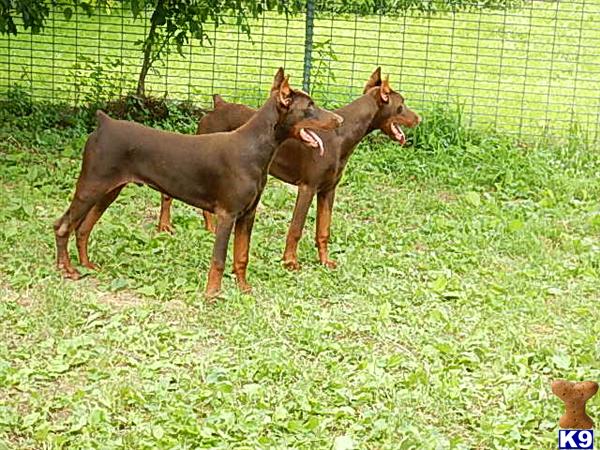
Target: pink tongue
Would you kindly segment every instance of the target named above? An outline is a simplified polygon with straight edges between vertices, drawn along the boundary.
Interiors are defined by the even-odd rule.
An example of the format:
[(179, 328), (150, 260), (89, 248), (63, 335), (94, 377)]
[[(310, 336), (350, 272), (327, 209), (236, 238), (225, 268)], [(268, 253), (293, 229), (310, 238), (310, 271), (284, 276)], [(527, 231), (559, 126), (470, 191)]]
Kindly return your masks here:
[(406, 139), (404, 133), (400, 127), (394, 123), (393, 125), (392, 123), (392, 129), (395, 137), (401, 144), (405, 142)]
[(315, 133), (310, 130), (307, 130), (303, 128), (300, 131), (300, 136), (307, 144), (311, 146), (319, 149), (319, 155), (323, 157), (324, 151), (324, 146), (322, 141), (320, 137)]

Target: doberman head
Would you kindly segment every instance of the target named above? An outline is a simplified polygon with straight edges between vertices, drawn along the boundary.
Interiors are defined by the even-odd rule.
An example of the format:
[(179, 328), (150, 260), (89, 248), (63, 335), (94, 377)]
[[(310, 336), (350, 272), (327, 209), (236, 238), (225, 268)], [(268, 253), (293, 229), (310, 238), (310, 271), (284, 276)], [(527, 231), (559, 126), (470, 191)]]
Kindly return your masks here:
[(282, 137), (298, 139), (310, 147), (317, 148), (321, 156), (324, 152), (323, 140), (316, 134), (314, 130), (331, 130), (340, 126), (343, 122), (343, 118), (336, 114), (318, 107), (306, 92), (292, 89), (289, 84), (289, 76), (284, 78), (279, 85), (276, 75), (271, 92), (271, 97), (275, 97), (280, 117), (276, 130), (276, 136), (279, 141)]
[(401, 127), (403, 126), (410, 128), (414, 127), (420, 123), (421, 119), (417, 114), (406, 106), (404, 97), (399, 93), (393, 90), (390, 86), (388, 77), (383, 81), (381, 77), (381, 69), (379, 66), (371, 75), (364, 89), (364, 93), (370, 93), (375, 96), (380, 108), (372, 123), (371, 129), (379, 129), (391, 138), (402, 145), (406, 142), (406, 137)]

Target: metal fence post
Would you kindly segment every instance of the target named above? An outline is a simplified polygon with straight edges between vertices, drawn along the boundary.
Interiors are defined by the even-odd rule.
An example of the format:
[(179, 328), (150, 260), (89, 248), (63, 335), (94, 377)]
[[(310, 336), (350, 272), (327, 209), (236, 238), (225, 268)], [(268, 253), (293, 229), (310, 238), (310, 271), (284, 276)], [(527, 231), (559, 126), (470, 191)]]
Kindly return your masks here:
[(310, 79), (312, 64), (313, 35), (314, 27), (314, 0), (307, 0), (306, 3), (305, 32), (304, 56), (303, 79), (303, 90), (309, 93), (310, 91)]

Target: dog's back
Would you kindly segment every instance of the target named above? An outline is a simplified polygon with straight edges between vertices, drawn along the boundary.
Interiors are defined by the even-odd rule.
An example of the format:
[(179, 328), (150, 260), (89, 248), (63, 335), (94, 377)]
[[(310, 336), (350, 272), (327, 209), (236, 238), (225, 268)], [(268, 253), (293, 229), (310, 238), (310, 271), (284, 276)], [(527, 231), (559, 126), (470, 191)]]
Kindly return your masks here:
[(245, 105), (234, 103), (225, 102), (219, 95), (213, 95), (214, 109), (206, 114), (199, 120), (196, 134), (208, 134), (217, 132), (232, 131), (244, 124), (256, 113), (256, 110)]

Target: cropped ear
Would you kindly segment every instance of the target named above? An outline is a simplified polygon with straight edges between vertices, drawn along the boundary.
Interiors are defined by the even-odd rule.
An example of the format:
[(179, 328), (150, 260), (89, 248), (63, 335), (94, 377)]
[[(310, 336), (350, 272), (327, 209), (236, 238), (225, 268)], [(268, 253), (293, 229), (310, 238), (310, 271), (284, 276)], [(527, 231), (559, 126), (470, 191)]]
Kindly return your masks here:
[(364, 88), (363, 93), (365, 93), (370, 89), (377, 86), (380, 86), (382, 82), (381, 77), (381, 67), (377, 67), (373, 73), (371, 75)]
[(287, 108), (291, 105), (292, 101), (292, 91), (289, 85), (289, 76), (286, 76), (280, 86), (278, 90), (278, 101), (283, 107)]
[(284, 70), (281, 66), (277, 71), (274, 77), (272, 86), (271, 91), (275, 91), (279, 89), (285, 77), (284, 72)]
[(213, 105), (215, 109), (222, 106), (226, 103), (222, 97), (218, 94), (213, 94)]
[(388, 103), (391, 91), (391, 89), (389, 83), (389, 76), (387, 76), (385, 80), (382, 83), (380, 87), (380, 97), (382, 102), (384, 103)]

